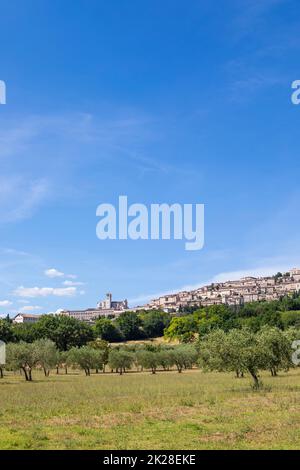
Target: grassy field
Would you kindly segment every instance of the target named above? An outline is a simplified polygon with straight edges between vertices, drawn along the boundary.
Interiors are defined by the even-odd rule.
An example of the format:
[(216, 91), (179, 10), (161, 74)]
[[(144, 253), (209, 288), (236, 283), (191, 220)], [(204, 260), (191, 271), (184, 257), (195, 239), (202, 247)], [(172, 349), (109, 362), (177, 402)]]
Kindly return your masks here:
[(10, 374), (0, 381), (0, 449), (216, 449), (300, 449), (300, 369), (273, 378), (263, 374), (265, 389), (259, 392), (251, 391), (249, 378), (235, 379), (231, 374), (211, 373), (207, 374), (197, 370), (179, 374), (175, 372), (160, 372), (155, 375), (147, 373), (128, 373), (122, 376), (108, 373), (85, 377), (81, 373), (66, 375), (52, 375), (46, 379), (38, 372), (34, 372), (34, 383), (27, 383), (18, 375)]

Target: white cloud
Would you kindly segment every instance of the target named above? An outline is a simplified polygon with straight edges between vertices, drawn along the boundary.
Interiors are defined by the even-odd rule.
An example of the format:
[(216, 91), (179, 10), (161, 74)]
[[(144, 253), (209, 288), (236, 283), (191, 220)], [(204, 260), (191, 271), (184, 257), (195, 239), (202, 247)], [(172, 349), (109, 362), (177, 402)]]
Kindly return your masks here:
[(1, 301), (0, 302), (0, 307), (6, 307), (12, 305), (12, 302), (8, 300), (3, 300)]
[(32, 306), (28, 305), (23, 307), (20, 309), (20, 312), (27, 313), (25, 312), (41, 311), (42, 309), (42, 307), (38, 306)]
[(46, 270), (45, 269), (44, 273), (47, 277), (51, 278), (62, 277), (64, 276), (64, 273), (54, 268), (51, 268)]
[(72, 279), (76, 279), (77, 277), (77, 275), (73, 274), (70, 274), (66, 275), (67, 278)]
[(31, 254), (27, 252), (10, 248), (5, 248), (1, 250), (1, 254), (8, 255), (18, 256), (23, 257), (31, 256)]
[(63, 283), (63, 285), (68, 286), (82, 286), (85, 284), (82, 282), (69, 280), (65, 280)]
[(20, 286), (14, 291), (14, 295), (21, 297), (29, 298), (42, 297), (54, 296), (63, 297), (63, 296), (70, 297), (76, 295), (77, 291), (76, 287), (55, 288), (49, 287), (28, 287)]

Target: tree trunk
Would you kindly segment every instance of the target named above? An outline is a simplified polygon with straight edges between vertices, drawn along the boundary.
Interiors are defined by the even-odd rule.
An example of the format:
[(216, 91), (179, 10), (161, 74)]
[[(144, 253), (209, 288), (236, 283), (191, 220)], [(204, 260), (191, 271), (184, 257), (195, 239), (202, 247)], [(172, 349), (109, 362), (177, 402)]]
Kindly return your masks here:
[(4, 376), (3, 372), (3, 368), (1, 366), (0, 369), (0, 378), (3, 378)]
[(260, 387), (260, 384), (259, 379), (257, 375), (253, 370), (249, 370), (251, 376), (252, 376), (254, 383), (254, 387), (257, 391)]
[(24, 372), (25, 380), (28, 381), (29, 381), (29, 379), (26, 368), (24, 367), (23, 367), (20, 369)]

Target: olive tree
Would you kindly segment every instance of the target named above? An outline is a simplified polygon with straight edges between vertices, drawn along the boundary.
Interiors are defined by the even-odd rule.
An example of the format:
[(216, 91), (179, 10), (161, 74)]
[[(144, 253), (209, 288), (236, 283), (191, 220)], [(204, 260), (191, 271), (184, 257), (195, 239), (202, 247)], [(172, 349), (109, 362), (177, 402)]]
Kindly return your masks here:
[(74, 366), (78, 366), (85, 371), (86, 376), (90, 376), (91, 369), (95, 369), (99, 366), (98, 357), (97, 351), (93, 348), (89, 346), (84, 346), (80, 348), (75, 347), (70, 349), (68, 356), (68, 363)]
[(56, 365), (55, 363), (56, 370), (56, 374), (59, 374), (59, 367), (64, 368), (65, 372), (65, 374), (68, 374), (68, 369), (69, 363), (68, 361), (69, 351), (59, 351), (58, 349), (56, 357)]
[(134, 361), (134, 357), (133, 353), (120, 349), (112, 349), (109, 354), (108, 362), (111, 368), (112, 369), (116, 369), (116, 370), (120, 375), (127, 370), (131, 368)]
[(169, 347), (169, 349), (161, 349), (161, 350), (157, 352), (158, 361), (159, 365), (164, 369), (162, 370), (169, 370), (174, 364), (174, 360), (172, 355), (172, 351)]
[(192, 366), (196, 363), (198, 356), (197, 352), (194, 346), (186, 344), (181, 344), (183, 345), (176, 346), (170, 353), (173, 362), (177, 368), (178, 372), (181, 373), (183, 369), (192, 368)]
[(151, 369), (153, 375), (154, 374), (155, 374), (158, 366), (160, 362), (159, 359), (159, 355), (157, 352), (153, 351), (146, 350), (142, 350), (138, 352), (137, 356), (139, 364), (144, 368), (149, 369)]
[(37, 340), (33, 343), (35, 358), (36, 356), (36, 363), (42, 367), (45, 376), (48, 377), (50, 373), (50, 370), (56, 366), (58, 359), (58, 351), (54, 342), (48, 339), (41, 339)]
[(96, 340), (88, 343), (88, 345), (97, 351), (97, 361), (99, 365), (96, 369), (97, 374), (99, 369), (103, 371), (104, 374), (105, 370), (105, 367), (108, 362), (108, 358), (110, 349), (109, 344), (107, 341), (99, 339)]
[(24, 373), (25, 381), (32, 381), (32, 368), (37, 364), (37, 358), (36, 349), (33, 343), (19, 342), (21, 343), (9, 343), (6, 350), (7, 362), (7, 366), (13, 370), (20, 370)]
[(226, 333), (221, 330), (217, 330), (213, 331), (204, 337), (200, 342), (200, 352), (199, 363), (205, 370), (231, 371), (248, 372), (253, 380), (254, 389), (258, 389), (261, 385), (259, 378), (259, 370), (266, 369), (267, 361), (267, 354), (266, 347), (253, 332), (247, 329), (234, 329)]
[(281, 369), (287, 370), (290, 364), (291, 359), (290, 348), (290, 344), (288, 339), (286, 335), (284, 335), (283, 331), (276, 327), (272, 327), (264, 326), (258, 334), (258, 340), (265, 351), (265, 367), (270, 370), (272, 376), (277, 376), (277, 372)]

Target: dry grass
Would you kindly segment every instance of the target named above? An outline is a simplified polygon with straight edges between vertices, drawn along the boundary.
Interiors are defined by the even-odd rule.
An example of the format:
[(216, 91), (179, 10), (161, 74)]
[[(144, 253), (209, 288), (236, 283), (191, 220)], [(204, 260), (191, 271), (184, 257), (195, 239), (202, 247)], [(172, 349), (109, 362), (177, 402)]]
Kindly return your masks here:
[(123, 376), (107, 373), (86, 377), (79, 372), (68, 375), (53, 375), (46, 379), (38, 372), (34, 373), (34, 383), (27, 383), (17, 374), (10, 374), (0, 381), (1, 406), (0, 411), (0, 449), (202, 449), (300, 449), (300, 369), (273, 378), (264, 373), (263, 380), (266, 388), (260, 392), (252, 391), (249, 378), (236, 379), (230, 374), (212, 373), (206, 374), (197, 370), (179, 374), (175, 372), (160, 372), (155, 375), (147, 373), (128, 373)]

